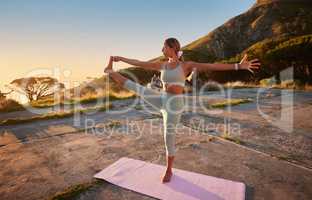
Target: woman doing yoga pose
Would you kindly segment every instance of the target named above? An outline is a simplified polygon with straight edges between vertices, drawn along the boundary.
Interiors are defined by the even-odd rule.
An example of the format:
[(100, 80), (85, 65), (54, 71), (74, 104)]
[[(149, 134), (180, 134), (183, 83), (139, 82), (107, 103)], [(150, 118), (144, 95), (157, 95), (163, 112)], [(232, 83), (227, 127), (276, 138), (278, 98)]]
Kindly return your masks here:
[[(172, 175), (172, 167), (175, 154), (175, 127), (179, 122), (184, 105), (184, 98), (183, 94), (186, 76), (194, 70), (201, 71), (211, 70), (211, 71), (234, 70), (248, 70), (252, 72), (253, 69), (259, 69), (260, 64), (257, 58), (248, 62), (246, 54), (240, 63), (231, 64), (213, 63), (201, 63), (190, 61), (183, 61), (182, 52), (180, 49), (180, 44), (176, 38), (169, 38), (165, 40), (162, 51), (168, 61), (146, 62), (118, 56), (111, 56), (108, 65), (103, 72), (107, 73), (118, 84), (134, 92), (146, 102), (161, 112), (163, 117), (164, 131), (164, 137), (167, 160), (167, 167), (165, 173), (161, 178), (163, 182), (169, 182)], [(157, 70), (161, 72), (161, 80), (163, 83), (163, 91), (160, 92), (143, 86), (125, 77), (118, 72), (113, 71), (112, 66), (113, 62), (118, 62), (121, 61), (129, 64), (147, 69)]]

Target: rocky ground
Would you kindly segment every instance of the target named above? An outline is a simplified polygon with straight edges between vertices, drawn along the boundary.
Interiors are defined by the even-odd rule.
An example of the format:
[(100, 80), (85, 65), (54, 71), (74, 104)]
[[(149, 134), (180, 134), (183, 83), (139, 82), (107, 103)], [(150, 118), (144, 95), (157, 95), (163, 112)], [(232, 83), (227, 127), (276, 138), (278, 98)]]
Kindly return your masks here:
[[(292, 96), (294, 100), (293, 105), (284, 99), (291, 94), (276, 90), (263, 92), (257, 107), (256, 89), (242, 89), (232, 93), (232, 97), (251, 98), (254, 102), (235, 106), (231, 110), (225, 109), (217, 114), (206, 110), (198, 104), (194, 104), (196, 108), (195, 113), (188, 109), (183, 115), (176, 142), (177, 153), (173, 167), (217, 177), (244, 182), (247, 186), (247, 199), (310, 199), (312, 195), (312, 139), (311, 135), (312, 127), (310, 121), (312, 110), (311, 93), (297, 92)], [(103, 112), (80, 116), (80, 121), (74, 125), (74, 118), (40, 121), (32, 123), (0, 127), (0, 199), (48, 199), (61, 193), (69, 199), (150, 199), (152, 198), (115, 186), (104, 181), (94, 182), (93, 175), (123, 156), (165, 165), (165, 152), (162, 131), (162, 120), (156, 113), (152, 114), (145, 111), (139, 106), (124, 113), (117, 113)], [(290, 113), (293, 106), (293, 130), (287, 118), (281, 118), (283, 111)], [(215, 93), (208, 93), (200, 96), (204, 103), (209, 103)], [(118, 105), (115, 109), (121, 111), (132, 102), (125, 102)], [(265, 119), (264, 114), (276, 120), (269, 122)], [(85, 129), (85, 123), (88, 119), (91, 124)], [(86, 186), (85, 190), (76, 189)], [(194, 100), (190, 97), (190, 103)], [(261, 116), (259, 109), (263, 112)]]

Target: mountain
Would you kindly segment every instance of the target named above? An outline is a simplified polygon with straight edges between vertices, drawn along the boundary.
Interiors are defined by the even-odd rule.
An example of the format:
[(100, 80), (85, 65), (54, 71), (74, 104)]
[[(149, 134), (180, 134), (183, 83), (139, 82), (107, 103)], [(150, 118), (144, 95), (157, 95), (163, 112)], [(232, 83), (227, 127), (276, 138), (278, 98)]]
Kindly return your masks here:
[(233, 56), (241, 52), (250, 46), (265, 39), (284, 36), (298, 36), (312, 33), (312, 0), (259, 0), (247, 11), (229, 20), (208, 34), (189, 44), (182, 49), (187, 50), (193, 50), (206, 53), (217, 58), (222, 58), (222, 59)]
[[(184, 55), (185, 60), (190, 60), (200, 62), (238, 62), (244, 53), (250, 54), (250, 59), (255, 57), (260, 58), (262, 65), (261, 70), (254, 75), (246, 71), (207, 72), (199, 74), (199, 78), (204, 81), (212, 80), (220, 82), (236, 81), (257, 82), (264, 78), (278, 75), (278, 72), (290, 66), (295, 66), (295, 73), (300, 73), (296, 77), (302, 81), (312, 83), (312, 60), (310, 56), (312, 49), (312, 0), (257, 0), (253, 6), (245, 12), (230, 19), (206, 35), (198, 39), (183, 47)], [(159, 75), (159, 72), (135, 67), (121, 70), (125, 75), (130, 73), (135, 75), (138, 81), (142, 84), (149, 82), (154, 73)], [(150, 62), (164, 58), (161, 56), (150, 60)]]
[[(276, 76), (282, 70), (290, 66), (296, 66), (294, 72), (301, 74), (297, 76), (302, 82), (312, 82), (312, 65), (311, 60), (304, 59), (304, 64), (299, 60), (303, 56), (310, 57), (312, 43), (309, 39), (312, 32), (312, 0), (258, 0), (250, 9), (243, 13), (230, 19), (220, 26), (206, 35), (198, 39), (183, 47), (185, 60), (191, 60), (199, 62), (238, 62), (244, 53), (248, 53), (253, 58), (260, 58), (261, 63), (263, 63), (261, 70), (254, 75), (245, 71), (210, 72), (202, 73), (198, 77), (204, 81), (211, 80), (224, 83), (224, 82), (233, 81), (257, 82), (262, 79), (272, 76)], [(286, 59), (288, 62), (278, 62), (281, 57), (273, 57), (266, 54), (273, 49), (277, 49), (279, 53), (284, 52), (285, 56), (293, 60)], [(296, 41), (300, 41), (295, 48), (292, 46), (284, 46), (282, 51), (277, 45), (287, 45), (294, 37)], [(299, 48), (302, 56), (300, 58), (297, 52)], [(265, 47), (266, 52), (258, 50)], [(164, 57), (159, 57), (152, 60), (162, 59)], [(301, 64), (297, 67), (296, 63)], [(291, 56), (292, 55), (297, 55), (297, 57)]]

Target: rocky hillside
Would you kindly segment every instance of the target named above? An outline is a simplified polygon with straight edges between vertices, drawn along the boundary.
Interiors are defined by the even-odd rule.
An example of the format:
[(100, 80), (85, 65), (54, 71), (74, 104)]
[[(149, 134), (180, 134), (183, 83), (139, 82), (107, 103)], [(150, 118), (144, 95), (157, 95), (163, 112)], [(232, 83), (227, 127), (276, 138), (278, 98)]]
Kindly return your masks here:
[[(262, 58), (261, 62), (265, 64), (259, 72), (253, 75), (247, 72), (212, 72), (202, 73), (200, 77), (203, 81), (212, 80), (223, 82), (240, 80), (250, 82), (256, 82), (264, 78), (276, 75), (279, 72), (275, 69), (281, 70), (286, 67), (293, 65), (293, 61), (297, 62), (299, 58), (290, 57), (294, 60), (287, 59), (287, 62), (279, 62), (283, 51), (284, 57), (288, 55), (298, 55), (297, 50), (300, 49), (301, 55), (308, 55), (311, 49), (310, 33), (312, 34), (312, 0), (257, 0), (253, 6), (245, 12), (229, 20), (208, 34), (189, 44), (183, 47), (184, 55), (185, 60), (191, 60), (199, 62), (235, 62), (240, 59), (242, 53), (246, 52), (251, 53), (251, 57), (258, 57)], [(149, 81), (154, 73), (158, 74), (158, 72), (152, 71), (148, 71), (138, 68), (132, 67), (121, 71), (127, 74), (127, 71), (135, 74), (138, 81), (144, 84)], [(300, 62), (300, 66), (306, 66), (303, 70), (308, 73), (299, 75), (300, 79), (309, 80), (308, 82), (312, 82), (312, 64), (309, 59), (305, 59), (304, 63)], [(296, 37), (295, 41), (299, 41), (295, 48), (292, 46), (284, 46), (291, 43), (284, 41), (291, 41)], [(268, 51), (274, 49), (279, 52), (278, 56), (273, 56), (277, 54), (265, 55)], [(164, 58), (162, 57), (151, 59), (152, 61)], [(283, 49), (279, 48), (278, 45), (284, 45)], [(272, 62), (276, 66), (271, 66)], [(269, 42), (272, 40), (277, 42)]]
[[(263, 45), (266, 41), (271, 40), (283, 41), (301, 37), (305, 38), (312, 33), (312, 2), (309, 0), (258, 0), (249, 10), (229, 20), (208, 34), (189, 44), (183, 47), (185, 60), (191, 60), (201, 62), (229, 62), (227, 61), (237, 62), (243, 52), (250, 52), (251, 47), (259, 49), (252, 56), (262, 58), (261, 62), (267, 64), (262, 66), (262, 70), (254, 75), (247, 72), (212, 72), (202, 73), (200, 77), (203, 81), (212, 80), (220, 82), (234, 81), (238, 80), (250, 82), (254, 82), (277, 74), (276, 68), (281, 70), (294, 64), (291, 60), (285, 63), (279, 62), (273, 58), (267, 59), (269, 57), (265, 55), (269, 50), (278, 48), (279, 42), (269, 44), (270, 48), (266, 48), (267, 51), (258, 51), (263, 47), (268, 45)], [(303, 55), (308, 55), (311, 47), (311, 42), (301, 42), (302, 48), (299, 46)], [(289, 47), (289, 50), (287, 46), (283, 48), (288, 50), (283, 53), (298, 55), (295, 48)], [(302, 64), (307, 68), (303, 71), (311, 71), (311, 63), (305, 59), (306, 63)], [(311, 73), (304, 73), (304, 80), (312, 80)], [(268, 65), (269, 61), (275, 64), (284, 65), (272, 68), (272, 64)], [(298, 61), (298, 59), (293, 57), (294, 61)], [(162, 59), (159, 57), (152, 60)], [(310, 48), (306, 48), (308, 45)]]
[(312, 84), (312, 61), (311, 57), (312, 47), (312, 34), (309, 34), (301, 36), (284, 36), (269, 38), (256, 43), (249, 47), (239, 54), (230, 58), (218, 62), (232, 63), (239, 62), (246, 52), (250, 58), (257, 58), (261, 61), (262, 65), (260, 70), (258, 70), (253, 74), (247, 71), (237, 71), (215, 72), (208, 71), (204, 73), (201, 73), (199, 77), (203, 80), (214, 80), (220, 82), (238, 81), (251, 82), (258, 82), (262, 79), (275, 76), (274, 77), (278, 84), (279, 83), (292, 77), (289, 73), (286, 77), (285, 71), (283, 72), (284, 76), (280, 77), (280, 72), (287, 69), (288, 73), (293, 72), (293, 77), (297, 85)]
[(312, 33), (312, 2), (309, 0), (280, 0), (276, 1), (270, 0), (258, 0), (256, 4), (246, 12), (231, 19), (205, 36), (195, 41), (184, 47), (187, 50), (195, 50), (207, 53), (216, 57), (217, 58), (225, 58), (233, 56), (241, 52), (245, 49), (257, 42), (270, 38), (282, 36), (297, 36)]

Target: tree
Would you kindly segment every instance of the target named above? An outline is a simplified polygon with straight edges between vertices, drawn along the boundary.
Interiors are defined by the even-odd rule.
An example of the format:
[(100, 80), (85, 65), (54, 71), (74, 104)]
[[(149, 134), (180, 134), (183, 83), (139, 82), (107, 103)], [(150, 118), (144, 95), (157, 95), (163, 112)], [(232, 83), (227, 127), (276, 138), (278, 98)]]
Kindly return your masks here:
[(28, 77), (26, 78), (21, 78), (13, 80), (8, 87), (9, 87), (15, 91), (20, 93), (26, 95), (26, 96), (30, 102), (34, 100), (38, 100), (43, 98), (44, 97), (49, 96), (65, 88), (63, 83), (58, 82), (58, 80), (54, 78), (50, 77)]

